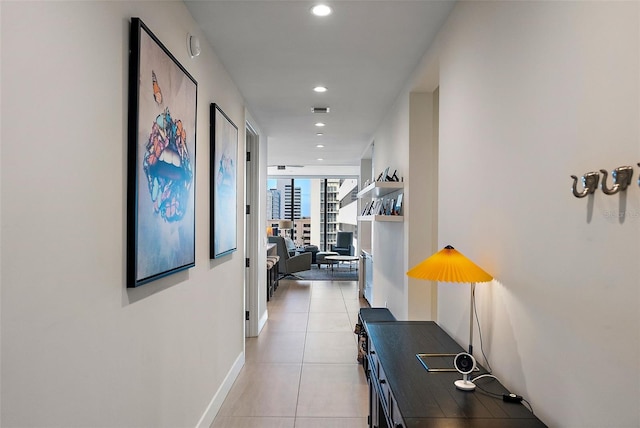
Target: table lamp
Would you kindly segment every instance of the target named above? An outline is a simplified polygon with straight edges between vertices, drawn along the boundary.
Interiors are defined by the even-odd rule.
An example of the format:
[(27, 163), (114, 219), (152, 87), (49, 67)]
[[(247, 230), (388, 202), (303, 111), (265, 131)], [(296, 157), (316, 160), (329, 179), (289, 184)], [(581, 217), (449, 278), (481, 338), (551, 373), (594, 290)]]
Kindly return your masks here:
[(468, 352), (472, 355), (474, 297), (475, 287), (475, 283), (491, 281), (494, 278), (448, 244), (445, 248), (426, 259), (408, 271), (407, 275), (413, 278), (444, 282), (471, 283), (469, 346)]
[[(279, 229), (283, 231), (290, 230), (293, 228), (293, 221), (291, 220), (279, 220)], [(293, 236), (290, 237), (293, 239)]]

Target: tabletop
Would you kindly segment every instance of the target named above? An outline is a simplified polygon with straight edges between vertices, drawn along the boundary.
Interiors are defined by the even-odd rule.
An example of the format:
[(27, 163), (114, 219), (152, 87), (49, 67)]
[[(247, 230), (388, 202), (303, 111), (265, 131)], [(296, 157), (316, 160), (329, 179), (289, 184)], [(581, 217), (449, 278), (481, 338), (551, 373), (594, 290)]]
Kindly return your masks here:
[(326, 255), (325, 260), (344, 261), (358, 261), (360, 257), (356, 256), (339, 255), (335, 255), (333, 256), (327, 256)]

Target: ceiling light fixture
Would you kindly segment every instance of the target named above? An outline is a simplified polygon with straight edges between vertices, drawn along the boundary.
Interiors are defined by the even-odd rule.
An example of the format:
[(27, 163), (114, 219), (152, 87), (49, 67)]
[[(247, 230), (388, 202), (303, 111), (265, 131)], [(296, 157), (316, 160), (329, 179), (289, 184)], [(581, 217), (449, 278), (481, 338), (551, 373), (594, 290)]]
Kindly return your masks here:
[(327, 88), (323, 86), (317, 86), (312, 89), (316, 92), (321, 93), (323, 93), (327, 91)]
[(317, 127), (324, 127), (325, 125), (324, 123), (320, 122), (319, 122), (314, 125)]
[(317, 136), (321, 136), (325, 135), (321, 132), (316, 133)]
[(311, 13), (319, 17), (324, 17), (330, 15), (332, 12), (332, 8), (327, 5), (323, 4), (319, 4), (314, 6), (311, 8)]
[(317, 148), (324, 148), (325, 146), (321, 144), (316, 145)]
[(321, 158), (316, 159), (319, 161), (323, 161), (325, 159)]

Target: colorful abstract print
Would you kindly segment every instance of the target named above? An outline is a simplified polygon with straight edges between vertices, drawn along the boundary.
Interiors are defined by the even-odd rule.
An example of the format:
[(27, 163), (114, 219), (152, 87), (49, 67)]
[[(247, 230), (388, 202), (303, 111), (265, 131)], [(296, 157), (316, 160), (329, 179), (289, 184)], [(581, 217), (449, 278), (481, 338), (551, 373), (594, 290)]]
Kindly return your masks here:
[[(181, 220), (186, 212), (189, 194), (193, 179), (193, 173), (190, 155), (187, 147), (186, 133), (181, 120), (172, 118), (168, 106), (157, 116), (151, 127), (151, 132), (147, 142), (143, 165), (146, 176), (151, 199), (153, 202), (154, 212), (168, 222), (173, 222)], [(162, 95), (154, 72), (152, 72), (154, 97), (157, 104), (162, 104)]]

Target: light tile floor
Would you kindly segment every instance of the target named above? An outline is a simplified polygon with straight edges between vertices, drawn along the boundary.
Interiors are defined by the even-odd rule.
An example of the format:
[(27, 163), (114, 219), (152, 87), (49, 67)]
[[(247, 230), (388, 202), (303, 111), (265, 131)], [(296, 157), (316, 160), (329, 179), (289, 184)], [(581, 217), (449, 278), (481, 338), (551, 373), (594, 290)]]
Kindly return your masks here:
[(357, 336), (353, 333), (359, 309), (368, 305), (358, 294), (357, 282), (280, 280), (280, 284), (268, 306), (268, 321), (258, 337), (246, 339), (245, 364), (213, 423), (211, 428), (367, 428), (368, 404), (368, 386), (361, 366), (357, 362)]

